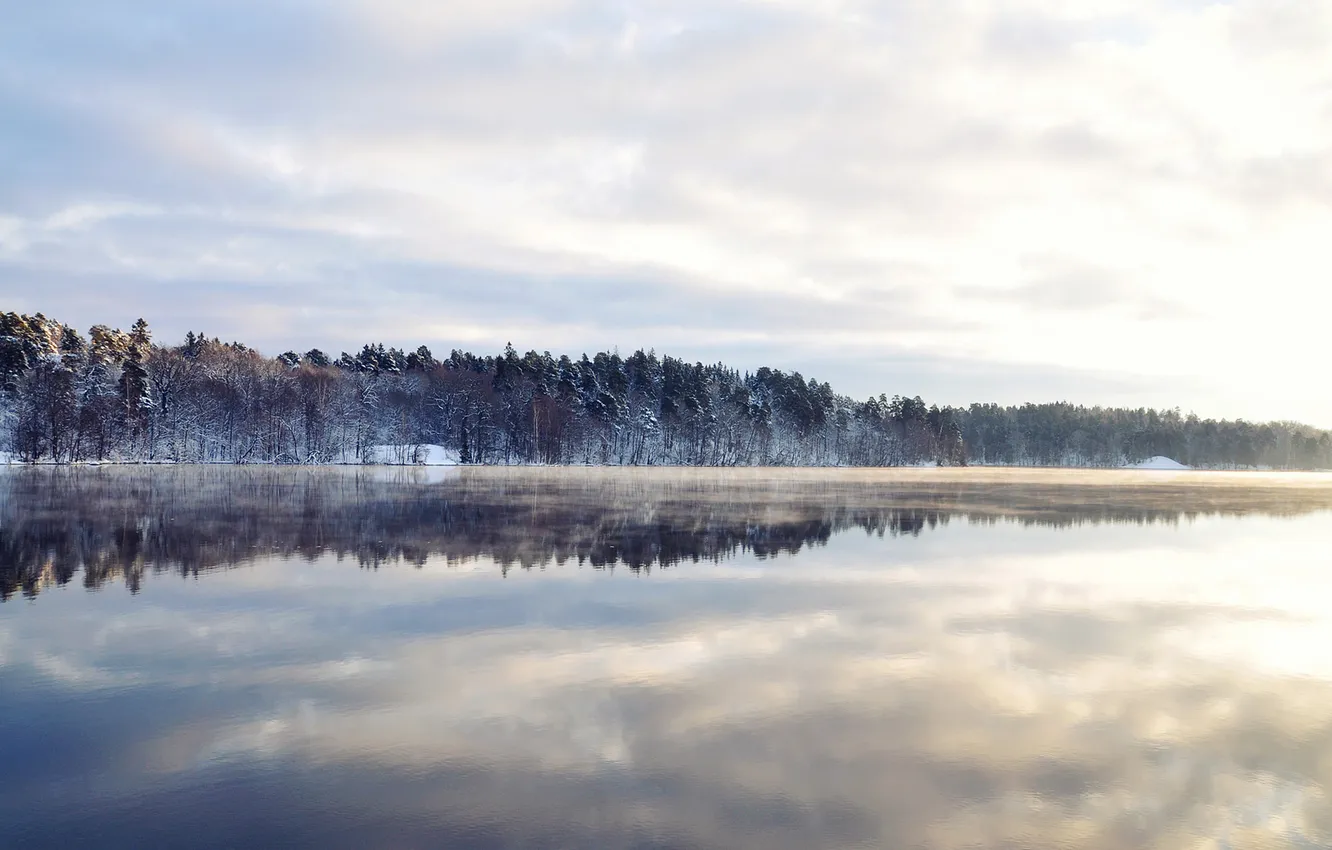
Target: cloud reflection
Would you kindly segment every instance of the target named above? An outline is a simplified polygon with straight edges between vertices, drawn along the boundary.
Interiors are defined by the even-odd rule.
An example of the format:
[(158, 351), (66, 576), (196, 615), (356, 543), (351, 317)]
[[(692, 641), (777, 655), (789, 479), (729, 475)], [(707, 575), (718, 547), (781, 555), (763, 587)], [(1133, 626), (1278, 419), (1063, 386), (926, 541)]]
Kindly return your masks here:
[[(896, 542), (845, 532), (775, 563), (741, 551), (728, 561), (639, 575), (567, 567), (502, 576), (488, 555), (475, 556), (486, 569), (353, 570), (326, 553), (306, 567), (265, 558), (195, 585), (152, 582), (141, 595), (53, 593), (32, 606), (0, 608), (0, 708), (37, 736), (74, 736), (95, 715), (108, 747), (84, 757), (95, 804), (46, 823), (39, 835), (72, 840), (92, 834), (129, 839), (194, 823), (217, 824), (216, 843), (282, 840), (293, 823), (299, 845), (362, 846), (847, 847), (1322, 847), (1332, 840), (1332, 670), (1301, 648), (1328, 626), (1330, 579), (1318, 570), (1330, 516), (1219, 516), (1177, 525), (1028, 525), (953, 522)], [(16, 793), (5, 809), (22, 830), (69, 799), (28, 760), (3, 758), (0, 775)], [(1266, 658), (1236, 650), (1255, 627), (1269, 635)], [(222, 819), (239, 798), (250, 802), (251, 827)], [(40, 716), (56, 695), (69, 708)], [(132, 798), (137, 816), (117, 813)]]

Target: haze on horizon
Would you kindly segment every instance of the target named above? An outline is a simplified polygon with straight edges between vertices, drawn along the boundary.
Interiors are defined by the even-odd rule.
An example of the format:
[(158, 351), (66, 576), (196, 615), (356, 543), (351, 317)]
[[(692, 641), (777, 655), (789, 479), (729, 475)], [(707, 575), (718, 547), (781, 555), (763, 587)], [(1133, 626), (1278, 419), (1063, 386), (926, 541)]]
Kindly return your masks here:
[(936, 403), (1047, 401), (1177, 407), (1206, 416), (1293, 420), (1332, 427), (1332, 397), (1319, 390), (1331, 296), (1325, 283), (1332, 180), (1332, 3), (1289, 0), (884, 1), (862, 0), (492, 0), (482, 4), (408, 0), (109, 0), (0, 3), (0, 307), (76, 324), (150, 322), (162, 342), (196, 329), (265, 350), (358, 349), (364, 342), (495, 352), (505, 344), (561, 352), (648, 348), (695, 360), (798, 370), (850, 395), (917, 393)]

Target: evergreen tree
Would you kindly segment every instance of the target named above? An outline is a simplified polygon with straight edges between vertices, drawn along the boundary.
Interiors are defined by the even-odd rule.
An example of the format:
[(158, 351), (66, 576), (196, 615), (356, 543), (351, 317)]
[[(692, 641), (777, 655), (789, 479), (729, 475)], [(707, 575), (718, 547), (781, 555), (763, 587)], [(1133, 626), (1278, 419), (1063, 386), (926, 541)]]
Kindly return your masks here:
[(142, 352), (137, 343), (132, 343), (122, 364), (121, 374), (118, 384), (122, 406), (127, 420), (132, 423), (138, 423), (147, 409), (151, 406), (147, 371), (144, 367)]

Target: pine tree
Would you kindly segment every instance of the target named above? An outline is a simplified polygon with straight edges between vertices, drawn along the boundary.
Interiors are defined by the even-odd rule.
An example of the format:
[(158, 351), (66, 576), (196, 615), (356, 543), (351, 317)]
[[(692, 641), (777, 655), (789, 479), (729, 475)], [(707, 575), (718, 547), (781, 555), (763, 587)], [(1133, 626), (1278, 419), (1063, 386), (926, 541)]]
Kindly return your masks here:
[(137, 425), (145, 412), (151, 405), (147, 372), (143, 364), (143, 356), (138, 344), (132, 344), (122, 365), (121, 376), (118, 383), (123, 410), (128, 421), (133, 424)]
[(473, 459), (468, 437), (465, 419), (460, 430), (460, 443), (459, 462), (462, 464), (469, 464), (473, 463)]
[(141, 355), (145, 357), (151, 343), (151, 334), (148, 324), (143, 318), (138, 318), (132, 326), (130, 333), (130, 342), (138, 347)]
[(303, 361), (308, 364), (320, 368), (324, 368), (330, 366), (332, 361), (328, 355), (319, 349), (315, 348), (306, 352), (302, 357)]

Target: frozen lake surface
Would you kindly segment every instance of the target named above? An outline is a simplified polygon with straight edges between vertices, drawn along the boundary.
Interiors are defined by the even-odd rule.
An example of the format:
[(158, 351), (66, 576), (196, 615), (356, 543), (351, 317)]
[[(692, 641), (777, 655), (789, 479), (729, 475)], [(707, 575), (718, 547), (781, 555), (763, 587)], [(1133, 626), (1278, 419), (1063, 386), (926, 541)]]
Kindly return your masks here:
[(0, 845), (16, 847), (607, 848), (1308, 848), (1332, 846), (1332, 478), (1314, 475), (990, 470), (696, 470), (298, 469), (208, 468), (0, 469)]

